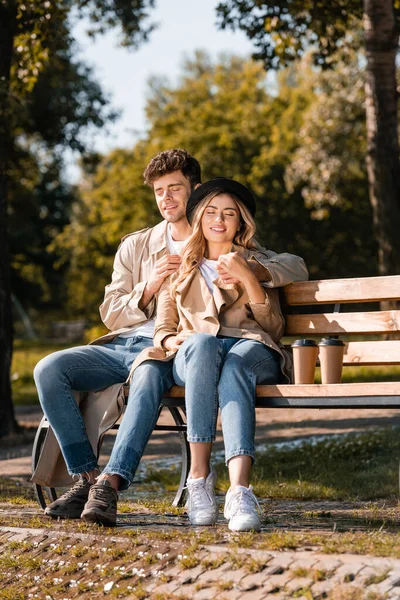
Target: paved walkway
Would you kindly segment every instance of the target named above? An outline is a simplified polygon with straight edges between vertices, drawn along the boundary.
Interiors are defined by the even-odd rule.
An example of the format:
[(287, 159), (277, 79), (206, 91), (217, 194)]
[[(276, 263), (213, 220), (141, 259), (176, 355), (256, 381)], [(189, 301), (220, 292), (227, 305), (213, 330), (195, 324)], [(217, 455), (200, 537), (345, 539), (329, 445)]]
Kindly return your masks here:
[[(42, 528), (33, 529), (0, 527), (0, 561), (2, 565), (0, 577), (0, 588), (7, 589), (7, 598), (30, 598), (71, 600), (78, 597), (82, 600), (111, 596), (121, 598), (165, 600), (170, 599), (217, 600), (280, 600), (297, 598), (303, 600), (327, 598), (333, 600), (389, 599), (396, 600), (400, 598), (400, 560), (347, 554), (323, 554), (311, 548), (299, 551), (280, 552), (235, 548), (228, 544), (217, 545), (199, 544), (194, 551), (185, 544), (159, 540), (143, 541), (136, 535), (131, 539), (117, 535), (110, 536), (76, 533), (62, 535), (58, 532)], [(13, 588), (25, 595), (12, 597)]]

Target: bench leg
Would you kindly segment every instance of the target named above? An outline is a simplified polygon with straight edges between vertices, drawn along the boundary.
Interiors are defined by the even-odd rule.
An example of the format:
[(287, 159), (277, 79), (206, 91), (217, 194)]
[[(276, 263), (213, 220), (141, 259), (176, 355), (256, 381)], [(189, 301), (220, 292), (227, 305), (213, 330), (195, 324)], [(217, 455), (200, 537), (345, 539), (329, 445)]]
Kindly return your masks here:
[(186, 433), (186, 416), (184, 408), (172, 407), (168, 407), (176, 425), (185, 430), (179, 432), (179, 436), (181, 445), (181, 474), (179, 486), (173, 502), (173, 506), (182, 506), (185, 501), (185, 494), (184, 492), (188, 475), (190, 471), (191, 459), (190, 449)]

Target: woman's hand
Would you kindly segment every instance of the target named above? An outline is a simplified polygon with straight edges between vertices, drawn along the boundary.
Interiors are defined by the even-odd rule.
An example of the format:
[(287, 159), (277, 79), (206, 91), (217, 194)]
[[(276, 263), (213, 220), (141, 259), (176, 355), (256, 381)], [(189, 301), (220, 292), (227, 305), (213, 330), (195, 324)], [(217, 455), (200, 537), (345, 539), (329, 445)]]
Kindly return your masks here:
[(165, 349), (174, 352), (178, 350), (181, 344), (185, 341), (186, 338), (187, 337), (181, 334), (177, 334), (179, 335), (173, 335), (169, 336), (163, 340), (162, 344)]
[[(237, 282), (241, 282), (245, 287), (251, 303), (264, 303), (266, 295), (258, 280), (247, 261), (236, 252), (232, 252), (221, 256), (218, 259), (219, 266), (232, 278), (236, 278)], [(217, 269), (219, 273), (218, 266)]]
[(216, 269), (225, 283), (235, 283), (240, 282), (245, 283), (249, 278), (253, 277), (253, 273), (247, 261), (236, 252), (231, 252), (227, 254), (220, 255)]

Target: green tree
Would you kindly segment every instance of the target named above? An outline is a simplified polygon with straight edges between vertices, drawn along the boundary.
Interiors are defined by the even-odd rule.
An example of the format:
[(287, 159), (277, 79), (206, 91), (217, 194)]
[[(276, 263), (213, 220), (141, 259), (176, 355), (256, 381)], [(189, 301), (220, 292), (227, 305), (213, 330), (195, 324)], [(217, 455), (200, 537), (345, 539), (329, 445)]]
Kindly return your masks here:
[[(11, 397), (10, 380), (10, 369), (12, 350), (12, 326), (10, 284), (10, 260), (8, 240), (8, 203), (10, 183), (10, 166), (14, 157), (17, 139), (26, 135), (23, 127), (20, 132), (13, 116), (21, 114), (17, 107), (23, 106), (26, 97), (35, 87), (41, 74), (57, 52), (59, 40), (68, 35), (70, 10), (75, 9), (79, 16), (87, 15), (93, 24), (92, 34), (100, 33), (117, 25), (121, 27), (123, 44), (135, 47), (147, 38), (153, 27), (147, 20), (147, 10), (153, 6), (153, 0), (134, 0), (128, 3), (123, 0), (115, 0), (112, 4), (101, 0), (71, 0), (67, 2), (42, 0), (0, 0), (0, 246), (2, 250), (0, 256), (0, 437), (16, 429)], [(65, 139), (71, 143), (74, 138), (74, 127), (68, 128), (68, 117), (64, 124)], [(49, 137), (53, 130), (44, 118), (41, 125)], [(57, 83), (62, 86), (62, 79)]]
[(362, 4), (357, 0), (346, 1), (342, 0), (309, 2), (297, 0), (264, 1), (260, 2), (236, 0), (227, 0), (220, 3), (217, 8), (221, 27), (240, 28), (253, 40), (256, 48), (255, 58), (263, 60), (267, 68), (279, 68), (287, 65), (307, 51), (311, 46), (315, 64), (329, 69), (336, 65), (335, 58), (338, 49), (346, 45), (358, 50), (363, 27), (366, 64), (365, 90), (367, 134), (367, 168), (369, 183), (369, 192), (375, 230), (379, 251), (379, 272), (383, 275), (399, 273), (400, 257), (400, 239), (398, 235), (400, 224), (400, 173), (398, 127), (398, 102), (395, 61), (399, 46), (400, 0), (364, 0)]
[[(62, 155), (65, 147), (84, 153), (92, 130), (106, 127), (106, 123), (117, 116), (107, 105), (107, 99), (88, 68), (73, 58), (74, 43), (67, 30), (60, 28), (59, 35), (53, 46), (51, 55), (39, 74), (31, 91), (26, 91), (22, 102), (16, 104), (13, 111), (14, 135), (15, 140), (9, 173), (9, 239), (11, 258), (11, 277), (12, 291), (26, 309), (49, 308), (58, 304), (62, 298), (61, 270), (54, 274), (53, 266), (57, 258), (48, 251), (48, 245), (69, 221), (70, 210), (75, 197), (73, 188), (64, 182), (61, 175), (63, 164)], [(19, 79), (11, 81), (11, 92), (20, 97), (18, 89)]]
[[(127, 234), (155, 224), (159, 221), (159, 215), (152, 191), (143, 185), (143, 171), (146, 161), (143, 145), (139, 143), (134, 150), (115, 150), (101, 160), (93, 174), (86, 176), (84, 182), (80, 187), (79, 200), (75, 206), (71, 222), (55, 240), (53, 247), (69, 264), (66, 280), (67, 291), (66, 298), (66, 309), (71, 316), (83, 316), (95, 322), (99, 320), (98, 307), (103, 298), (105, 285), (109, 283), (115, 251), (122, 237)], [(63, 265), (60, 259), (59, 267)]]

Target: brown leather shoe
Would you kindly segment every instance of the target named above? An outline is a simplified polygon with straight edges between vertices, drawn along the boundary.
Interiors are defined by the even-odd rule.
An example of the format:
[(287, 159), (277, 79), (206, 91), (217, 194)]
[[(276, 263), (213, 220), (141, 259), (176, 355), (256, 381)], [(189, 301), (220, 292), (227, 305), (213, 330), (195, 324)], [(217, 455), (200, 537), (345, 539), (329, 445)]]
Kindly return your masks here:
[(118, 494), (111, 485), (110, 482), (105, 479), (91, 486), (88, 499), (82, 512), (81, 517), (86, 522), (101, 524), (105, 526), (115, 526), (116, 524)]
[(45, 508), (44, 514), (53, 518), (74, 519), (79, 519), (89, 496), (89, 492), (93, 484), (92, 484), (86, 479), (80, 476), (80, 479), (65, 493)]

